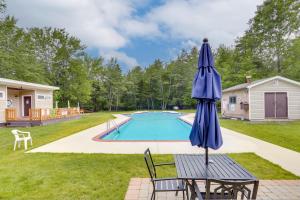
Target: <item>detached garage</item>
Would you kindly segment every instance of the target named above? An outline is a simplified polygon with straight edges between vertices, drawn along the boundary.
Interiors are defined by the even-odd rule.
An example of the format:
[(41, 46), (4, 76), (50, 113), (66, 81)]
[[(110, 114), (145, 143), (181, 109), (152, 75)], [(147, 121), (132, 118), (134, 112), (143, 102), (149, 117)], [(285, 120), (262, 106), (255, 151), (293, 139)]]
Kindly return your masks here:
[(234, 86), (223, 90), (222, 103), (222, 116), (224, 117), (245, 119), (254, 121), (265, 120), (293, 120), (300, 119), (300, 82), (289, 79), (279, 76), (258, 80), (252, 82), (250, 77), (246, 77), (246, 83)]

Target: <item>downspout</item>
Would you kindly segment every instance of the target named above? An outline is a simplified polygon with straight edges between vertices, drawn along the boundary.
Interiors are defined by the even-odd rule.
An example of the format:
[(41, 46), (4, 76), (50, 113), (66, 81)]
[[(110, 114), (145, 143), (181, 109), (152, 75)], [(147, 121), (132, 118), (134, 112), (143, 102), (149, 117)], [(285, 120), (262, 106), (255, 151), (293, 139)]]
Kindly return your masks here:
[(4, 122), (7, 123), (6, 118), (6, 110), (8, 107), (8, 89), (6, 88), (8, 88), (6, 84), (5, 88), (6, 86), (5, 93), (5, 103), (4, 118)]
[(251, 120), (251, 95), (250, 88), (248, 88), (248, 105), (249, 103), (248, 116), (250, 122)]
[[(33, 109), (37, 108), (36, 107), (36, 89), (34, 89), (34, 94), (33, 101), (34, 101), (33, 105)], [(52, 94), (52, 99), (53, 97), (53, 92)], [(52, 103), (52, 105), (53, 105), (53, 104)]]

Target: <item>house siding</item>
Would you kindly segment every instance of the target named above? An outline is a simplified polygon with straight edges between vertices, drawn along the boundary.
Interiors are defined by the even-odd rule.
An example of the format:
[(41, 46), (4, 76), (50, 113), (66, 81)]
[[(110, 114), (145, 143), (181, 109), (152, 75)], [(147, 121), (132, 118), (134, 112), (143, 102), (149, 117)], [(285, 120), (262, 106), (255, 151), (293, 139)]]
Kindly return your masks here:
[(21, 112), (20, 107), (21, 103), (20, 98), (20, 94), (19, 90), (16, 90), (8, 89), (8, 93), (7, 98), (9, 100), (11, 100), (12, 104), (9, 108), (15, 108), (16, 110), (16, 114), (19, 118), (21, 116)]
[(264, 120), (265, 118), (265, 111), (264, 96), (265, 92), (285, 92), (287, 93), (288, 105), (288, 119), (300, 119), (300, 86), (293, 84), (283, 80), (277, 79), (275, 79), (259, 85), (255, 86), (250, 89), (250, 119), (253, 120)]
[(5, 121), (5, 110), (7, 106), (7, 101), (6, 86), (4, 85), (0, 85), (0, 91), (3, 92), (4, 92), (4, 99), (0, 99), (0, 123), (4, 123)]
[[(7, 94), (7, 99), (8, 99), (12, 101), (12, 106), (11, 104), (10, 108), (15, 108), (17, 117), (22, 117), (23, 115), (23, 97), (26, 96), (31, 96), (31, 108), (53, 108), (53, 95), (52, 97), (53, 92), (52, 91), (42, 90), (22, 90), (8, 89)], [(0, 122), (1, 124), (1, 120), (5, 122), (5, 115), (6, 101), (3, 101), (5, 103), (1, 103), (2, 101), (0, 101), (0, 111), (2, 113), (0, 117)], [(46, 99), (40, 100), (37, 97), (37, 95), (46, 95), (50, 96), (50, 99)], [(0, 89), (1, 91), (1, 86)]]
[[(243, 109), (241, 109), (240, 103), (243, 102), (249, 102), (248, 99), (248, 93), (247, 89), (241, 89), (243, 90), (239, 90), (224, 92), (222, 95), (222, 100), (221, 107), (222, 115), (226, 117), (235, 117), (240, 118), (249, 119), (249, 112)], [(235, 110), (233, 111), (229, 109), (228, 110), (229, 98), (231, 96), (236, 96), (236, 101)]]
[[(53, 108), (53, 91), (41, 90), (36, 90), (35, 95), (35, 107), (38, 108)], [(38, 95), (43, 95), (50, 96), (50, 99), (38, 99)]]
[[(24, 110), (24, 96), (31, 96), (31, 108), (44, 108), (53, 109), (53, 90), (59, 90), (59, 87), (52, 86), (33, 83), (15, 80), (3, 78), (0, 78), (0, 91), (5, 95), (0, 97), (0, 125), (6, 124), (6, 118), (5, 113), (7, 108), (14, 108), (16, 116), (15, 120), (27, 119), (29, 118), (24, 118), (23, 114)], [(40, 99), (36, 98), (38, 94), (47, 96), (46, 98)], [(11, 105), (8, 106), (8, 100), (11, 100)], [(27, 115), (27, 109), (26, 112)]]
[(7, 99), (12, 101), (12, 106), (11, 104), (10, 108), (14, 108), (16, 109), (16, 113), (17, 117), (22, 117), (23, 113), (23, 96), (30, 96), (32, 97), (31, 102), (32, 100), (32, 108), (34, 108), (34, 91), (30, 90), (22, 90), (8, 89), (7, 93)]

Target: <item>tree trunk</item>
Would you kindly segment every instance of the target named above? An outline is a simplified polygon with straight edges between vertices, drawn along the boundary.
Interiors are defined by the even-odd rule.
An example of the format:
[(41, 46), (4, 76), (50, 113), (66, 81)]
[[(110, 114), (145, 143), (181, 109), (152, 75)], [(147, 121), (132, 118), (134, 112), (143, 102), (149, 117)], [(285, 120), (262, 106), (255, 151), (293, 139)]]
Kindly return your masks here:
[(277, 67), (277, 71), (280, 75), (281, 71), (281, 57), (278, 52), (277, 57), (277, 63), (276, 61)]
[(161, 82), (160, 86), (160, 90), (161, 94), (160, 93), (161, 99), (161, 108), (163, 111), (164, 107), (164, 96), (165, 98), (164, 93), (164, 89), (162, 80), (160, 78), (160, 84)]
[(152, 96), (150, 99), (151, 101), (151, 107), (153, 111), (154, 108), (154, 104)]
[(116, 105), (116, 111), (118, 111), (119, 100), (119, 96), (117, 94)]
[(109, 104), (109, 111), (111, 111), (112, 105), (112, 94), (111, 87), (109, 87), (109, 102), (108, 100)]
[(136, 111), (138, 109), (136, 97), (136, 91), (134, 95), (134, 102)]
[(149, 110), (149, 102), (147, 97), (146, 101), (147, 99), (147, 110)]

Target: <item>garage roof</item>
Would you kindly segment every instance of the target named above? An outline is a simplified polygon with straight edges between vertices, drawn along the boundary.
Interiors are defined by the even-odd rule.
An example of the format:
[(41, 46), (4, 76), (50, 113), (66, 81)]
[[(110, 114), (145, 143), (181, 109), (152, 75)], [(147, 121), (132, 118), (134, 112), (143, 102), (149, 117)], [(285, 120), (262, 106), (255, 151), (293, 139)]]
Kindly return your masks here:
[(295, 81), (281, 76), (275, 76), (273, 77), (267, 78), (254, 81), (249, 83), (245, 83), (237, 85), (224, 89), (223, 92), (236, 91), (234, 90), (248, 89), (256, 86), (267, 82), (270, 81), (277, 79), (285, 81), (296, 85), (300, 86), (300, 82)]

